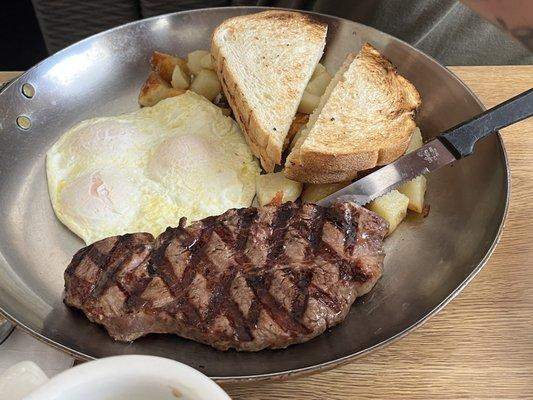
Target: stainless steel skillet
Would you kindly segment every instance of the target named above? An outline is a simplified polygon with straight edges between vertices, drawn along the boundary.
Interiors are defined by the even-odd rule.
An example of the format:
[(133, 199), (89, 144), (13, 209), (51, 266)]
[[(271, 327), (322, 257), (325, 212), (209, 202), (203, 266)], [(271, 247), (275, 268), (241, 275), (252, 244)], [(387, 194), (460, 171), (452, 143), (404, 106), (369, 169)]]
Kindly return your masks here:
[[(82, 119), (134, 110), (138, 91), (149, 70), (148, 59), (154, 49), (183, 55), (198, 48), (208, 49), (211, 31), (223, 20), (234, 15), (257, 12), (260, 8), (217, 8), (178, 13), (135, 22), (92, 37), (61, 51), (30, 70), (7, 87), (0, 96), (0, 311), (34, 336), (83, 359), (130, 353), (159, 355), (179, 360), (219, 380), (264, 379), (320, 370), (341, 363), (391, 342), (418, 326), (453, 298), (482, 267), (493, 250), (502, 229), (508, 206), (509, 182), (507, 161), (500, 137), (494, 136), (479, 144), (474, 155), (460, 163), (436, 172), (429, 177), (428, 201), (432, 210), (427, 218), (412, 216), (386, 241), (385, 275), (370, 294), (356, 302), (345, 322), (310, 342), (283, 350), (254, 353), (218, 352), (206, 346), (172, 336), (150, 336), (128, 345), (113, 343), (102, 329), (88, 322), (84, 316), (65, 307), (62, 302), (63, 272), (73, 254), (83, 244), (55, 218), (48, 199), (44, 166), (44, 153), (66, 129)], [(357, 50), (364, 40), (372, 43), (397, 65), (401, 73), (414, 83), (422, 95), (423, 105), (417, 120), (426, 139), (480, 112), (483, 108), (474, 95), (452, 74), (434, 60), (395, 38), (351, 21), (314, 14), (329, 25), (325, 63), (331, 71), (337, 70), (347, 52)], [(31, 84), (36, 93), (29, 99), (23, 92), (23, 84)], [(23, 130), (24, 120), (26, 116), (32, 126)]]

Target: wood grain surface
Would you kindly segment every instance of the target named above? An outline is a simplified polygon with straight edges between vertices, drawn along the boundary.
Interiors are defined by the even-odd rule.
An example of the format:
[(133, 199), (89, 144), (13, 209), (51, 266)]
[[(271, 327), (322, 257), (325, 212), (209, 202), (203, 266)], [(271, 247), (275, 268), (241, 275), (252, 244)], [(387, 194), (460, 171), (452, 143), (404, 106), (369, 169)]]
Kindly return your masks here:
[[(533, 145), (533, 118), (502, 131), (511, 166), (512, 186), (509, 216), (500, 244), (486, 266), (468, 286), (442, 311), (417, 330), (394, 344), (348, 364), (329, 371), (290, 380), (240, 385), (228, 385), (224, 387), (233, 399), (261, 400), (282, 399), (453, 399), (468, 398), (491, 399), (506, 399), (533, 398)], [(533, 66), (450, 67), (477, 95), (489, 107), (533, 86)], [(0, 73), (0, 82), (16, 74)]]

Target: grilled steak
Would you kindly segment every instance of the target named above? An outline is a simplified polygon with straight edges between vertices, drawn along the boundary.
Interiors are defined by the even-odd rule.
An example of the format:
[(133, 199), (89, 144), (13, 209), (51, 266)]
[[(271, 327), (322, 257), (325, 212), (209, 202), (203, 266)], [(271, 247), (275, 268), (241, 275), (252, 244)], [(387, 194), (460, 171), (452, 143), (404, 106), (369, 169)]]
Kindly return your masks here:
[(281, 348), (313, 338), (344, 319), (356, 297), (366, 294), (381, 276), (384, 256), (382, 246), (388, 227), (383, 219), (366, 209), (350, 203), (341, 203), (326, 207), (309, 204), (287, 203), (277, 207), (233, 209), (217, 217), (210, 217), (185, 227), (184, 218), (176, 228), (169, 228), (156, 239), (145, 232), (107, 238), (78, 251), (65, 272), (66, 304), (81, 309), (91, 321), (102, 324), (113, 338), (120, 341), (131, 341), (150, 333), (172, 333), (204, 343), (221, 350), (232, 348), (244, 351), (255, 351), (267, 348)]

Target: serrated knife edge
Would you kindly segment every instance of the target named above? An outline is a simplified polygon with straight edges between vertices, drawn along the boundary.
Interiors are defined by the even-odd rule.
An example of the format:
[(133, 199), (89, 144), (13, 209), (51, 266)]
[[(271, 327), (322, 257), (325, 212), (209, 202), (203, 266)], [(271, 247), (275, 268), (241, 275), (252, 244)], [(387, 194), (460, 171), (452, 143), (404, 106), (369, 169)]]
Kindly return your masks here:
[(360, 205), (364, 205), (396, 188), (402, 184), (420, 176), (436, 170), (455, 161), (456, 157), (448, 149), (439, 139), (435, 139), (416, 150), (401, 157), (392, 163), (387, 165), (334, 193), (318, 202), (319, 205), (327, 206), (332, 203), (348, 201), (356, 203)]

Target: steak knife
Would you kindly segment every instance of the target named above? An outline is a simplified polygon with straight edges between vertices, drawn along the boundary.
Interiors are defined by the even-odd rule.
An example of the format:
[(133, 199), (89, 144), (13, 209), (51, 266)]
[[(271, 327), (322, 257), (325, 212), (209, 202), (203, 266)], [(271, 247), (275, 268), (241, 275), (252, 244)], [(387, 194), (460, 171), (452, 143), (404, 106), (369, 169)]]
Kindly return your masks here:
[(363, 205), (391, 191), (396, 187), (421, 175), (427, 174), (472, 154), (477, 141), (494, 133), (498, 130), (525, 119), (533, 115), (533, 89), (528, 90), (446, 131), (418, 149), (401, 157), (395, 161), (364, 177), (321, 200), (317, 204), (326, 206), (336, 202), (353, 202)]

